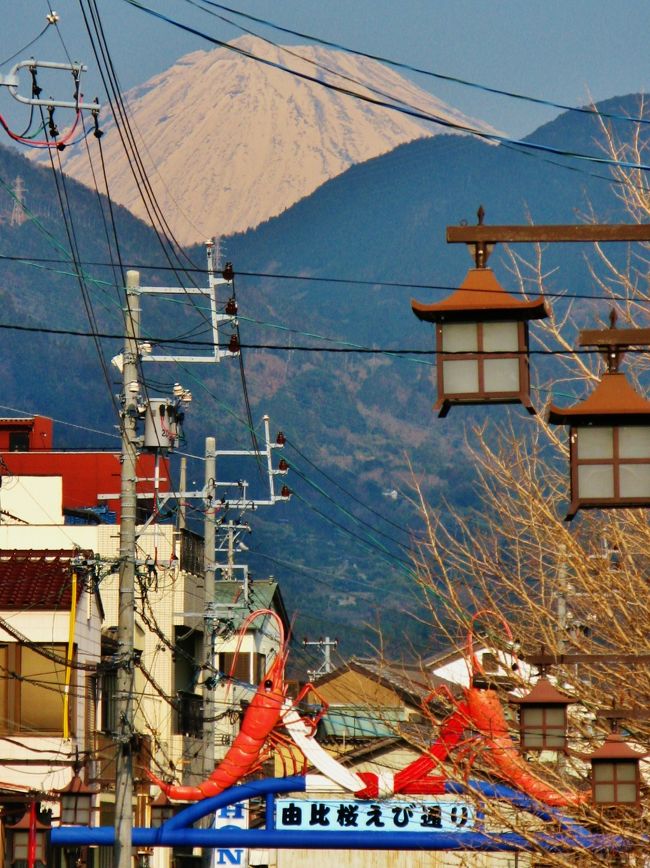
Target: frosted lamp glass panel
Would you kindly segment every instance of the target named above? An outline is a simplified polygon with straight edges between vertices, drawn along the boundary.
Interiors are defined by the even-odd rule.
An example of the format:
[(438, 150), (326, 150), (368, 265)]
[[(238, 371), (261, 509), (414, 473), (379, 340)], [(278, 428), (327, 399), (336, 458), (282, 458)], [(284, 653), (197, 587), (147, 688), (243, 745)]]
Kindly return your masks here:
[(650, 465), (643, 465), (637, 464), (627, 465), (623, 464), (619, 466), (619, 486), (621, 498), (644, 498), (650, 500)]
[(617, 791), (617, 799), (619, 803), (634, 803), (637, 799), (637, 789), (635, 784), (618, 784)]
[(541, 732), (526, 730), (524, 734), (524, 745), (525, 749), (544, 748), (544, 740)]
[(518, 338), (519, 326), (518, 322), (493, 322), (493, 323), (483, 323), (483, 350), (487, 352), (516, 352), (519, 348), (519, 342)]
[(564, 733), (546, 732), (546, 741), (545, 746), (549, 749), (563, 749), (566, 741)]
[(628, 763), (618, 763), (616, 768), (617, 774), (617, 781), (636, 782), (636, 771), (637, 767), (636, 762), (630, 762)]
[(577, 433), (578, 459), (591, 459), (606, 458), (611, 459), (613, 456), (613, 428), (609, 427), (597, 427), (593, 428), (580, 428)]
[(596, 782), (605, 781), (612, 781), (614, 776), (614, 764), (610, 762), (599, 762), (593, 764), (593, 777)]
[(580, 499), (595, 499), (599, 500), (614, 497), (614, 477), (612, 465), (586, 465), (578, 467), (578, 495)]
[(523, 713), (524, 721), (526, 726), (537, 726), (541, 727), (543, 724), (543, 712), (542, 708), (529, 707), (525, 709)]
[(595, 788), (595, 801), (598, 803), (614, 803), (614, 784), (598, 784)]
[(447, 324), (442, 326), (442, 339), (443, 345), (442, 349), (446, 352), (478, 352), (478, 329), (476, 323), (456, 323), (454, 324)]
[(650, 427), (644, 426), (624, 426), (619, 428), (619, 458), (650, 458)]
[(475, 360), (461, 360), (457, 361), (443, 361), (443, 385), (445, 394), (474, 394), (478, 392), (478, 362)]
[(548, 708), (546, 712), (546, 723), (550, 726), (564, 726), (565, 722), (565, 711), (563, 707), (558, 708)]
[(486, 359), (484, 362), (484, 388), (486, 392), (514, 392), (518, 393), (520, 389), (519, 378), (519, 363), (518, 359)]

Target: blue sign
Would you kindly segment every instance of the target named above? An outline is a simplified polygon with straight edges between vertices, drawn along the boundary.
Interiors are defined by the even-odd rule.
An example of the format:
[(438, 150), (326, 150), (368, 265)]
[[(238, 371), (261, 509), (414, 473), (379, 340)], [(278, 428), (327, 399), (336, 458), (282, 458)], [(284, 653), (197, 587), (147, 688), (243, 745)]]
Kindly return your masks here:
[(419, 832), (470, 830), (474, 827), (476, 815), (473, 805), (458, 801), (419, 802), (391, 801), (380, 802), (304, 800), (276, 800), (276, 830), (331, 831), (353, 831), (394, 832), (398, 831)]

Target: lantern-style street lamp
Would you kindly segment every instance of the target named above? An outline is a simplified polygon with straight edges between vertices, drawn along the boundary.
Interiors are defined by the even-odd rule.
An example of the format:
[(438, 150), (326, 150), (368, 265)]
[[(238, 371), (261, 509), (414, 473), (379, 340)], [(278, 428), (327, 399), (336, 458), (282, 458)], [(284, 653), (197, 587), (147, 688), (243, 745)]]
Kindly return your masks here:
[(159, 827), (174, 816), (174, 806), (165, 793), (161, 791), (151, 803), (151, 827)]
[(79, 776), (77, 767), (75, 768), (73, 777), (66, 786), (56, 791), (61, 801), (61, 824), (70, 825), (91, 826), (92, 802), (98, 791), (84, 784)]
[(624, 350), (631, 346), (650, 344), (650, 329), (614, 329), (615, 316), (612, 316), (612, 329), (581, 332), (580, 345), (598, 345), (606, 356), (608, 368), (594, 391), (584, 400), (569, 408), (550, 407), (548, 418), (549, 423), (569, 426), (571, 496), (567, 520), (571, 520), (580, 508), (650, 507), (650, 401), (638, 393), (618, 368)]
[(20, 820), (13, 825), (7, 825), (6, 829), (9, 839), (9, 865), (23, 865), (29, 868), (44, 867), (47, 863), (47, 835), (51, 827), (40, 820), (38, 815), (37, 804), (33, 802)]
[(640, 759), (646, 755), (633, 750), (617, 732), (611, 732), (603, 745), (590, 755), (592, 774), (592, 794), (594, 804), (604, 806), (618, 806), (638, 809), (640, 805), (640, 774), (639, 767)]
[(523, 300), (513, 297), (500, 285), (491, 269), (485, 266), (489, 252), (487, 245), (475, 244), (473, 248), (476, 267), (470, 270), (460, 287), (450, 296), (439, 303), (427, 304), (411, 300), (412, 310), (419, 319), (436, 324), (437, 375), (438, 400), (435, 405), (440, 417), (445, 417), (452, 405), (522, 403), (531, 414), (535, 413), (530, 397), (528, 320), (548, 317), (549, 313), (544, 300)]
[(520, 745), (523, 750), (532, 751), (550, 750), (563, 752), (566, 748), (567, 734), (567, 707), (574, 701), (570, 697), (556, 689), (546, 677), (542, 676), (527, 695), (510, 701), (519, 705)]

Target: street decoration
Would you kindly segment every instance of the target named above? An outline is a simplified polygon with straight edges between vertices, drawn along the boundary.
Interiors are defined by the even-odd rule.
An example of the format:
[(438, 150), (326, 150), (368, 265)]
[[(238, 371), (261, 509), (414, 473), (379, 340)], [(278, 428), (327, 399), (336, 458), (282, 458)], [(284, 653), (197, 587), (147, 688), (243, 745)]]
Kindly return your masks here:
[[(569, 852), (575, 850), (623, 852), (639, 844), (620, 835), (602, 834), (577, 822), (566, 810), (599, 800), (591, 790), (557, 789), (536, 775), (511, 736), (501, 700), (473, 649), (474, 622), (481, 616), (499, 619), (510, 643), (514, 642), (509, 627), (496, 612), (484, 611), (474, 616), (468, 633), (466, 657), (471, 682), (459, 698), (441, 687), (424, 698), (423, 708), (438, 728), (437, 736), (425, 753), (395, 774), (350, 771), (322, 748), (314, 738), (318, 718), (303, 718), (287, 696), (284, 675), (288, 647), (280, 617), (270, 609), (262, 609), (252, 613), (242, 624), (235, 659), (244, 633), (253, 620), (266, 616), (276, 619), (280, 635), (279, 652), (259, 686), (245, 714), (239, 735), (212, 775), (196, 788), (170, 784), (150, 775), (169, 799), (195, 802), (155, 828), (133, 828), (133, 846), (336, 849), (531, 851)], [(321, 774), (294, 774), (234, 785), (261, 764), (275, 728), (284, 726), (300, 751), (305, 765), (308, 759)], [(194, 823), (206, 816), (260, 797), (265, 799), (264, 824), (257, 828), (195, 828)], [(491, 800), (503, 802), (548, 824), (544, 831), (527, 830), (526, 834), (488, 830), (482, 806)], [(52, 844), (68, 846), (113, 845), (115, 827), (62, 826), (51, 830)], [(439, 724), (428, 710), (433, 699), (442, 695), (452, 704), (452, 712)], [(469, 777), (478, 754), (491, 775), (504, 783), (491, 783)], [(630, 802), (622, 775), (611, 773)], [(623, 758), (630, 764), (629, 747)]]

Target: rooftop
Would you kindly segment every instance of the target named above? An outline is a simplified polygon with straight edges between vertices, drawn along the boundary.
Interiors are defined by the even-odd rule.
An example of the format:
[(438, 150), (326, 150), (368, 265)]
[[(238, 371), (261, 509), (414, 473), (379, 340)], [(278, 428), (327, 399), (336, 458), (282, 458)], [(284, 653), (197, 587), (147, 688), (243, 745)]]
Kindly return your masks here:
[[(72, 576), (71, 561), (80, 555), (79, 550), (2, 550), (0, 554), (0, 610), (19, 610), (26, 609), (35, 610), (70, 609), (72, 600)], [(83, 591), (83, 582), (77, 584), (77, 600)]]

